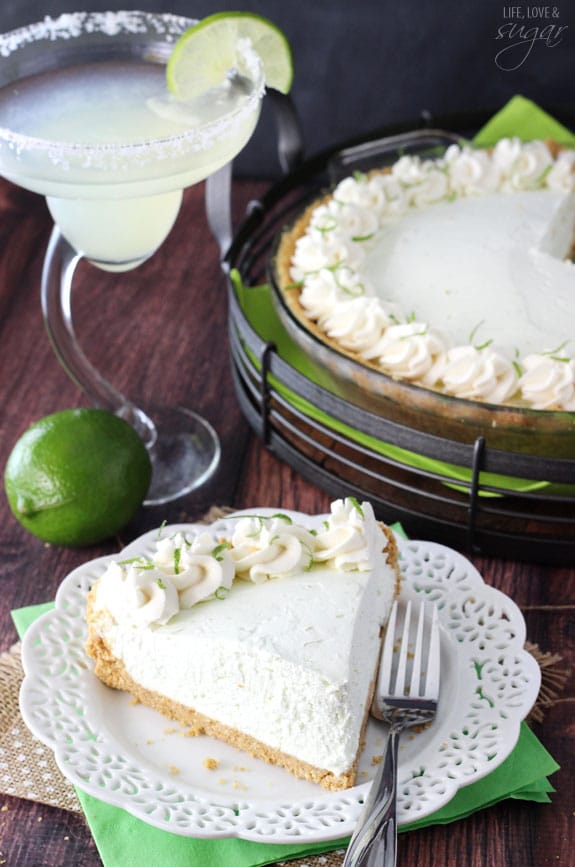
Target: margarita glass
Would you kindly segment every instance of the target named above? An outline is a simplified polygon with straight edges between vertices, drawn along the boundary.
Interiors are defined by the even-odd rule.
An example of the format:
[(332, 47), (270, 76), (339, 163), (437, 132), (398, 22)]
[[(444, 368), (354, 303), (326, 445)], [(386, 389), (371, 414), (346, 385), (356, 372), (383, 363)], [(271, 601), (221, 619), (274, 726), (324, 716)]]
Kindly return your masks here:
[(188, 102), (172, 99), (165, 84), (165, 67), (176, 41), (195, 21), (174, 15), (133, 12), (67, 13), (0, 36), (0, 174), (19, 185), (45, 196), (55, 224), (46, 256), (42, 281), (42, 303), (45, 322), (55, 351), (67, 371), (97, 405), (112, 410), (133, 424), (148, 447), (154, 468), (147, 503), (165, 503), (205, 482), (217, 467), (220, 452), (218, 438), (209, 423), (186, 408), (163, 408), (148, 412), (135, 405), (102, 378), (83, 353), (75, 337), (71, 309), (72, 280), (77, 263), (83, 256), (99, 268), (117, 272), (134, 268), (151, 256), (166, 238), (178, 214), (184, 189), (224, 169), (250, 138), (258, 119), (264, 86), (261, 64), (247, 42), (238, 48), (238, 66), (222, 84)]

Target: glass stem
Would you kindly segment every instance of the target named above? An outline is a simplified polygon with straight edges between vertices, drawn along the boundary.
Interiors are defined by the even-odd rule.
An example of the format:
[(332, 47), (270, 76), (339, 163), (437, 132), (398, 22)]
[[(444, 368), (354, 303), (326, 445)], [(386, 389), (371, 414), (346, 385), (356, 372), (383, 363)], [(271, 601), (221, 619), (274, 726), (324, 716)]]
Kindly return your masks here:
[(76, 267), (83, 255), (74, 250), (61, 234), (58, 228), (54, 226), (48, 246), (42, 274), (41, 297), (44, 322), (53, 348), (62, 366), (70, 377), (87, 395), (95, 406), (112, 411), (132, 425), (140, 436), (148, 449), (154, 445), (157, 435), (155, 425), (148, 416), (104, 379), (85, 356), (77, 341), (73, 326), (71, 302), (72, 283)]

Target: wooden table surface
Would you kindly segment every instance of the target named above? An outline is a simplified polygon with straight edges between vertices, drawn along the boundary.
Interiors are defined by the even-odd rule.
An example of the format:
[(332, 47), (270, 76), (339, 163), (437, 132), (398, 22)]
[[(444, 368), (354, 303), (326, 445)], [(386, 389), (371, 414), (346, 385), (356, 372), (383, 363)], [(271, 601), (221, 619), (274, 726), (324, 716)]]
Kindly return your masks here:
[[(206, 226), (202, 185), (187, 191), (178, 223), (163, 247), (151, 260), (130, 274), (112, 275), (81, 264), (74, 287), (74, 315), (79, 342), (101, 372), (133, 399), (180, 403), (207, 416), (221, 437), (223, 456), (217, 475), (203, 488), (167, 506), (142, 510), (119, 538), (86, 550), (51, 547), (27, 534), (11, 516), (5, 497), (0, 494), (0, 652), (8, 649), (17, 638), (9, 613), (12, 608), (51, 600), (59, 583), (72, 568), (92, 557), (114, 552), (137, 535), (163, 522), (197, 520), (213, 504), (246, 507), (267, 505), (312, 512), (327, 511), (330, 498), (266, 451), (243, 419), (232, 387), (226, 339), (226, 294), (216, 246)], [(39, 290), (42, 262), (52, 224), (43, 199), (0, 180), (0, 463), (3, 467), (14, 442), (30, 423), (50, 412), (90, 404), (59, 366), (42, 325)], [(433, 827), (401, 837), (400, 864), (528, 867), (575, 864), (575, 761), (575, 677), (572, 673), (560, 698), (534, 730), (563, 768), (552, 778), (557, 790), (551, 806), (509, 801), (448, 827)], [(543, 650), (562, 654), (566, 668), (575, 663), (575, 567), (555, 567), (475, 557), (474, 561), (487, 581), (514, 598), (525, 614), (528, 638)], [(92, 867), (102, 864), (83, 818), (57, 809), (0, 795), (0, 863), (13, 867), (75, 865)], [(263, 185), (244, 181), (235, 184), (235, 200), (241, 208)]]

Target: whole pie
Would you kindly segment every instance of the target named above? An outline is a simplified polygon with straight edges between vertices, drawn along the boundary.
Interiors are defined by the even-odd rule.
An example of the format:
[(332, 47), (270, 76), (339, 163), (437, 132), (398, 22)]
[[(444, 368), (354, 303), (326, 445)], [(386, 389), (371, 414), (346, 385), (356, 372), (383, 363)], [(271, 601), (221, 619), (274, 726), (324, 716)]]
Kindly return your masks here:
[(486, 403), (546, 410), (575, 410), (575, 152), (547, 142), (504, 139), (488, 151), (452, 144), (439, 159), (403, 155), (391, 167), (346, 177), (329, 193), (311, 205), (282, 236), (276, 260), (276, 276), (282, 295), (301, 325), (334, 349), (387, 376), (456, 397)]

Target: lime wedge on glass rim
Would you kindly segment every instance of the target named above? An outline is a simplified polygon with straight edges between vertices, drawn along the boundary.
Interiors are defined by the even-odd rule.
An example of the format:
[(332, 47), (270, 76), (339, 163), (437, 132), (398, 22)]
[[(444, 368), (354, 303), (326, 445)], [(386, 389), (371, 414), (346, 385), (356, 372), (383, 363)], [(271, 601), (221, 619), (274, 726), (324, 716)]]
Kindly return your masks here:
[(204, 18), (181, 35), (175, 44), (167, 66), (167, 82), (169, 90), (177, 99), (188, 100), (221, 84), (228, 78), (233, 77), (238, 65), (238, 44), (241, 40), (250, 39), (252, 49), (262, 61), (266, 86), (285, 94), (289, 91), (293, 77), (293, 66), (291, 49), (288, 41), (281, 30), (265, 17), (249, 12), (219, 12)]

